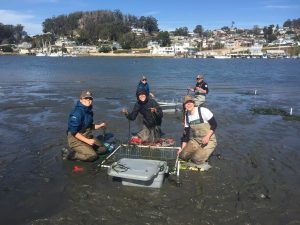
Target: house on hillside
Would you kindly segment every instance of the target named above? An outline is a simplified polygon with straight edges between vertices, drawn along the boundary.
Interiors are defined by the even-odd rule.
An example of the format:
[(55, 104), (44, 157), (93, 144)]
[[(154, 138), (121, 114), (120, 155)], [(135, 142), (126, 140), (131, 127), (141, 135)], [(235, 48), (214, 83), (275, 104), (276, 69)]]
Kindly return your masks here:
[(146, 30), (141, 28), (131, 28), (131, 32), (137, 35), (138, 36), (142, 35), (142, 34), (146, 33)]

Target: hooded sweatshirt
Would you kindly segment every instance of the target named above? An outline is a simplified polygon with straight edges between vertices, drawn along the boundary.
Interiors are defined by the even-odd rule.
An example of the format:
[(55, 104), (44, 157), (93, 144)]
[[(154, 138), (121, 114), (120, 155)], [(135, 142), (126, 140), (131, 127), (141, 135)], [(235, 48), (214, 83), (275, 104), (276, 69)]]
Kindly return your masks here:
[(79, 132), (82, 133), (84, 133), (88, 128), (92, 128), (93, 124), (93, 115), (92, 106), (88, 107), (84, 106), (79, 100), (69, 115), (68, 127), (68, 131), (71, 132), (72, 135), (74, 135)]
[[(140, 101), (137, 96), (138, 101), (136, 102), (132, 111), (132, 112), (127, 115), (127, 118), (130, 120), (135, 120), (139, 112), (143, 117), (143, 124), (148, 128), (152, 128), (156, 126), (160, 126), (162, 122), (163, 113), (161, 108), (157, 102), (153, 99), (149, 99), (148, 95), (146, 95), (146, 100), (143, 102)], [(151, 108), (156, 108), (157, 110), (157, 112), (156, 113), (152, 113), (150, 109)]]

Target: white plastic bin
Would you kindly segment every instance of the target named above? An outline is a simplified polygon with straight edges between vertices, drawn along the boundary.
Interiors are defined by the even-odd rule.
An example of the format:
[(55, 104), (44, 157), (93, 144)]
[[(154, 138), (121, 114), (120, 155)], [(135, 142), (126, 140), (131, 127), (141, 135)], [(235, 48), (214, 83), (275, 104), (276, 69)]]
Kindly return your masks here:
[(156, 160), (134, 159), (126, 158), (122, 158), (117, 162), (113, 163), (108, 169), (108, 175), (115, 177), (118, 177), (122, 179), (122, 185), (133, 186), (144, 187), (161, 188), (164, 178), (164, 174), (168, 172), (167, 162), (163, 161)]

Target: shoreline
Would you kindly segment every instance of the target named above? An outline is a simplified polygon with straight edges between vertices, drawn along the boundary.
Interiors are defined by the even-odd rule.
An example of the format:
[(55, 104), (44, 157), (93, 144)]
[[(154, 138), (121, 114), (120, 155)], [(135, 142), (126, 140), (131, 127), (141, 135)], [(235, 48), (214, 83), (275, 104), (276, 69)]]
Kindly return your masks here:
[[(53, 58), (62, 57), (140, 57), (155, 58), (176, 58), (176, 56), (174, 55), (162, 55), (158, 54), (138, 53), (91, 53), (87, 54), (77, 54), (74, 56), (56, 56)], [(35, 54), (27, 54), (9, 53), (0, 53), (0, 56), (36, 56)], [(51, 56), (37, 56), (39, 57), (53, 57)]]

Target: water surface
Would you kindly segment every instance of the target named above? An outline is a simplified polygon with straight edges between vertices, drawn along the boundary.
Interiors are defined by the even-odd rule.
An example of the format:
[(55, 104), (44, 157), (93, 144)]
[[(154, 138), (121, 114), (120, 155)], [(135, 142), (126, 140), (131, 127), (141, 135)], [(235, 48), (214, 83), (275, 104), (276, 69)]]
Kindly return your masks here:
[[(65, 58), (23, 57), (0, 57), (0, 137), (0, 224), (163, 224), (300, 224), (299, 158), (300, 122), (285, 121), (279, 116), (254, 115), (248, 110), (254, 107), (277, 107), (289, 111), (292, 106), (294, 114), (300, 114), (300, 83), (300, 60), (284, 59), (267, 60), (259, 59), (232, 59), (228, 60), (202, 59), (112, 58), (90, 57)], [(117, 139), (126, 141), (129, 133), (129, 123), (119, 111), (124, 107), (132, 108), (135, 101), (135, 89), (141, 73), (148, 77), (151, 89), (160, 100), (180, 100), (187, 92), (186, 87), (195, 83), (195, 76), (199, 73), (203, 73), (210, 89), (206, 105), (214, 114), (218, 123), (217, 133), (218, 145), (216, 152), (221, 154), (223, 158), (211, 157), (210, 162), (212, 169), (207, 172), (201, 173), (181, 171), (181, 186), (177, 187), (172, 176), (166, 179), (161, 189), (154, 189), (126, 187), (108, 177), (105, 170), (99, 170), (96, 163), (83, 163), (62, 161), (60, 155), (61, 148), (66, 147), (66, 131), (68, 114), (77, 100), (81, 89), (91, 89), (95, 95), (94, 109), (96, 121), (105, 121), (108, 125), (107, 131), (113, 133)], [(179, 144), (181, 133), (181, 114), (165, 114), (162, 127), (166, 136), (175, 138)], [(84, 173), (75, 173), (71, 170), (75, 164), (85, 168)], [(141, 125), (137, 122), (130, 123), (130, 132), (137, 131)]]

